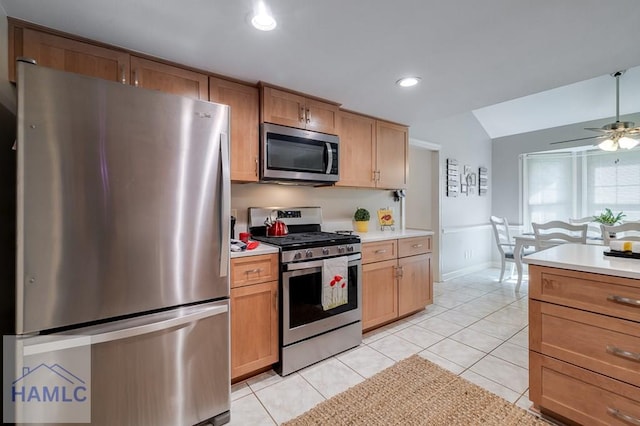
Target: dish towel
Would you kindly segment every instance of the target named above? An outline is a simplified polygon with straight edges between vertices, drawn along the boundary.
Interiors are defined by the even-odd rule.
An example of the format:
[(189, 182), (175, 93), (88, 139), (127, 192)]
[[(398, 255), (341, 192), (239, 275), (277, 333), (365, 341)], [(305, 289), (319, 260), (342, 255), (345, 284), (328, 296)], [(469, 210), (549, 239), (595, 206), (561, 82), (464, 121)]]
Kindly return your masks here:
[(323, 282), (322, 289), (322, 306), (325, 311), (347, 303), (348, 301), (348, 285), (347, 281), (348, 271), (348, 258), (344, 256), (337, 257), (323, 260), (323, 267), (322, 278)]

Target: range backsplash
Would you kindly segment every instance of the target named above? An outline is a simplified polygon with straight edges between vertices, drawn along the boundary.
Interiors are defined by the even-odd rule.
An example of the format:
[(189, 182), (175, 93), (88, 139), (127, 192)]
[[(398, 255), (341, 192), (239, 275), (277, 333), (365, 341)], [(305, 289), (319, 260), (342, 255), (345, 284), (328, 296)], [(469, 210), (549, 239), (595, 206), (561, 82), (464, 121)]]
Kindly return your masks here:
[(315, 187), (272, 184), (232, 184), (231, 207), (237, 211), (236, 233), (246, 231), (247, 221), (247, 211), (248, 207), (295, 206), (322, 206), (323, 223), (342, 223), (350, 225), (356, 208), (363, 207), (371, 212), (372, 225), (377, 218), (376, 213), (378, 209), (388, 207), (393, 210), (396, 223), (400, 226), (400, 203), (393, 200), (393, 191), (387, 190), (334, 187)]

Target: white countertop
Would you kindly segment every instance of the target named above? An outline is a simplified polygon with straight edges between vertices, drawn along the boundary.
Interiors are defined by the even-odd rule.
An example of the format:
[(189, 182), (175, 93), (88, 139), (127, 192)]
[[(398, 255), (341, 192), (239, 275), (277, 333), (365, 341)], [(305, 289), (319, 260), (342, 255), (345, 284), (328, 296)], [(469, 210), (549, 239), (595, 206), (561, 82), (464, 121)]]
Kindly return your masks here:
[(636, 279), (640, 279), (640, 259), (631, 259), (607, 256), (602, 253), (610, 248), (601, 245), (563, 244), (523, 257), (523, 262), (528, 264), (552, 267), (628, 278)]
[(406, 230), (386, 231), (371, 231), (364, 233), (356, 233), (361, 239), (362, 243), (370, 242), (387, 240), (392, 239), (397, 239), (414, 237), (425, 236), (431, 236), (435, 233), (432, 231), (421, 230), (411, 229), (404, 229)]
[(236, 258), (248, 256), (260, 255), (277, 253), (279, 252), (279, 248), (275, 246), (271, 246), (271, 245), (260, 242), (260, 245), (256, 248), (252, 250), (247, 250), (239, 252), (231, 252), (231, 258)]
[[(362, 243), (369, 242), (380, 241), (392, 239), (397, 239), (424, 236), (430, 236), (434, 234), (432, 231), (409, 229), (394, 231), (372, 231), (365, 233), (356, 233), (361, 239)], [(261, 242), (257, 248), (253, 250), (248, 250), (240, 252), (231, 252), (231, 258), (235, 258), (248, 256), (278, 253), (279, 251), (278, 247)]]

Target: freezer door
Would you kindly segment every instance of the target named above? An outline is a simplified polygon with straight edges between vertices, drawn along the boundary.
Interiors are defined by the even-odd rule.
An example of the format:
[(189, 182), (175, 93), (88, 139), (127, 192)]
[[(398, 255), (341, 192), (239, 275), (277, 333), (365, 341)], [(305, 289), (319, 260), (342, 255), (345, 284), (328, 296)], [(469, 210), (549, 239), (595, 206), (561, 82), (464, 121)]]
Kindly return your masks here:
[(18, 63), (18, 112), (17, 333), (21, 334), (229, 296), (228, 269), (230, 204), (229, 149), (229, 107), (32, 65)]
[[(214, 417), (224, 418), (229, 415), (230, 399), (229, 300), (203, 304), (73, 331), (67, 334), (69, 340), (57, 339), (52, 343), (47, 336), (29, 338), (24, 344), (24, 353), (29, 356), (72, 348), (79, 345), (91, 344), (91, 379), (89, 388), (91, 405), (91, 425), (96, 426), (126, 425), (137, 426), (157, 426), (194, 425)], [(38, 408), (30, 401), (28, 415)], [(62, 367), (74, 369), (65, 363)]]

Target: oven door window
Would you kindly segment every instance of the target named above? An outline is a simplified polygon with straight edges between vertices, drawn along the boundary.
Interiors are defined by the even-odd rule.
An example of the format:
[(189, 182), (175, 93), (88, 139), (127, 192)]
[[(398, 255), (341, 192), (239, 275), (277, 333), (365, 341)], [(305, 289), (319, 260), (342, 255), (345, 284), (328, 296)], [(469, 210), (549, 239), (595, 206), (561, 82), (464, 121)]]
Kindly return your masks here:
[(294, 328), (308, 324), (358, 308), (357, 285), (357, 266), (350, 266), (348, 269), (349, 273), (348, 278), (348, 301), (347, 303), (328, 310), (324, 310), (322, 304), (322, 268), (312, 268), (304, 271), (305, 273), (301, 275), (293, 275), (288, 278), (289, 294), (289, 327)]
[(318, 173), (326, 173), (327, 165), (327, 150), (325, 142), (309, 140), (292, 136), (268, 133), (267, 150), (267, 168), (271, 170), (277, 170)]

